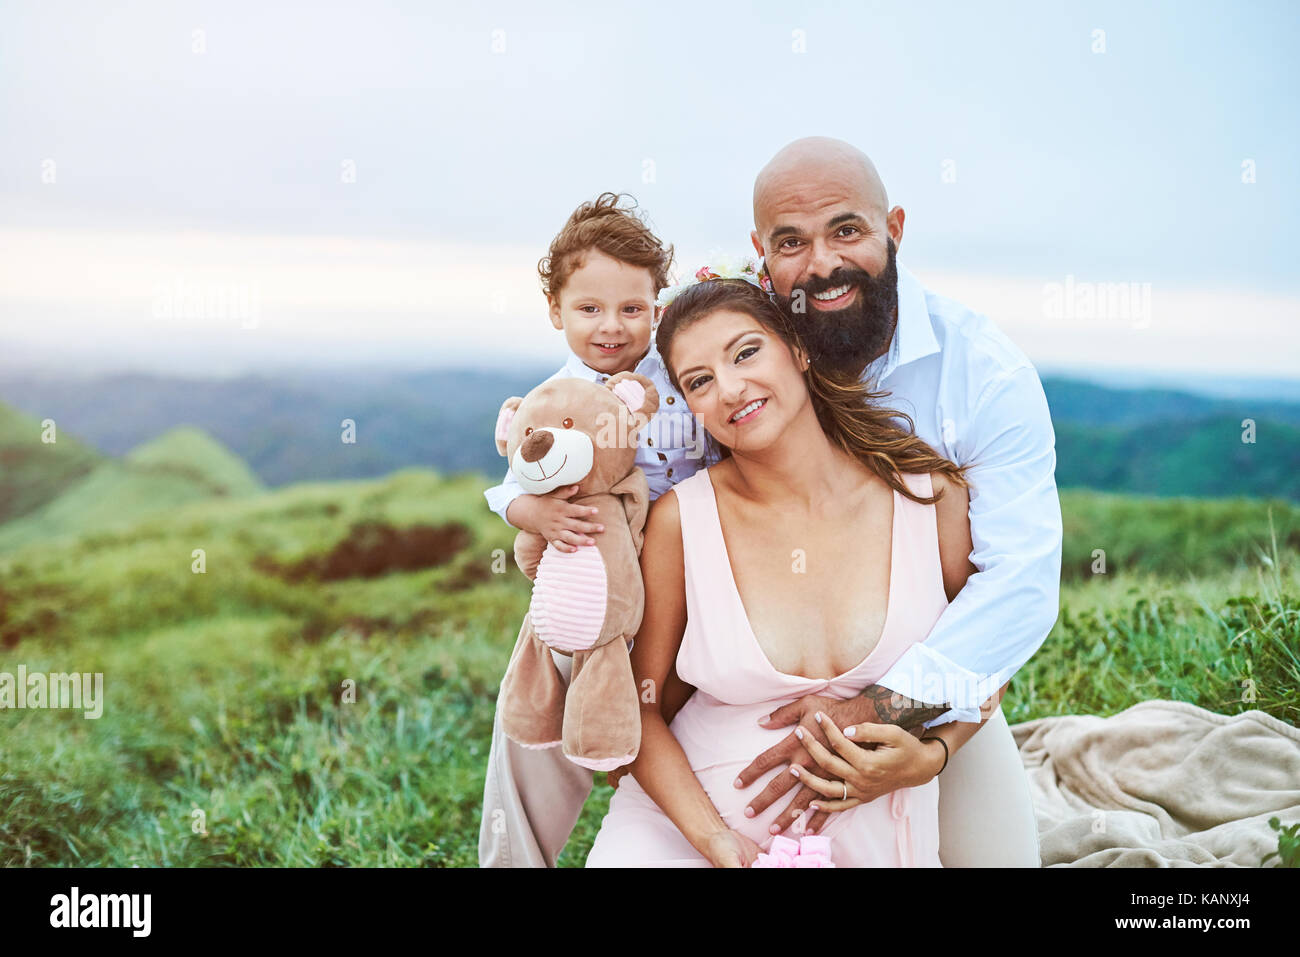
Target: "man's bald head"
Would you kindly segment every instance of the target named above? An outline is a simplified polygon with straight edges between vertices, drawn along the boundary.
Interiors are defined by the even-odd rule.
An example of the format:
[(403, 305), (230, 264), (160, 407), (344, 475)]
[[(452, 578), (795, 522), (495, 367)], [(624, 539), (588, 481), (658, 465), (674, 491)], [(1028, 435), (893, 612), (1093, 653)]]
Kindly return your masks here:
[(905, 214), (901, 207), (889, 208), (886, 190), (871, 160), (853, 145), (829, 137), (810, 137), (794, 141), (779, 151), (760, 172), (754, 185), (754, 230), (750, 237), (756, 253), (763, 257), (776, 301), (796, 323), (808, 348), (823, 364), (857, 372), (888, 348), (897, 321), (897, 273), (894, 258), (902, 239)]
[(866, 205), (863, 210), (884, 217), (889, 209), (886, 188), (869, 156), (851, 144), (834, 138), (815, 136), (796, 140), (782, 148), (760, 171), (755, 181), (753, 197), (754, 226), (761, 237), (764, 233), (774, 207), (786, 205), (809, 193), (816, 187), (831, 187), (837, 192), (855, 197)]

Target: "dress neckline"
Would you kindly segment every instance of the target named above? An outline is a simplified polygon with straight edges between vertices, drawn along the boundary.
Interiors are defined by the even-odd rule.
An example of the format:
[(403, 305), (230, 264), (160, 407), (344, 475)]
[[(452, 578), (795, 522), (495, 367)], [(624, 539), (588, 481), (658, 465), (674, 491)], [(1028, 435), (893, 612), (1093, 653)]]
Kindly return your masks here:
[(831, 684), (848, 677), (869, 663), (885, 643), (894, 617), (898, 538), (898, 516), (901, 494), (891, 487), (892, 499), (890, 561), (886, 613), (877, 642), (861, 661), (846, 671), (829, 678), (816, 678), (784, 672), (777, 669), (759, 643), (738, 588), (731, 564), (714, 489), (709, 469), (705, 468), (696, 473), (703, 476), (713, 514), (713, 527), (727, 573), (735, 609), (747, 632), (751, 645), (772, 673), (782, 678), (817, 684)]

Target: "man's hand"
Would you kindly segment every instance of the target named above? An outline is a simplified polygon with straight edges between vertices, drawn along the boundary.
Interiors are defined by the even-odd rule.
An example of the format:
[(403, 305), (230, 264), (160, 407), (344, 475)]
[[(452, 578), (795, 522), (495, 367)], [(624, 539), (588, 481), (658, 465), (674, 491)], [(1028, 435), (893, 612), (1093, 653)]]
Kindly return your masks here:
[(561, 551), (575, 553), (580, 546), (596, 544), (590, 535), (603, 532), (605, 526), (588, 520), (599, 511), (596, 507), (575, 504), (568, 501), (578, 490), (579, 484), (560, 488), (545, 495), (522, 494), (516, 497), (507, 508), (505, 516), (508, 523), (517, 528), (538, 534)]
[[(947, 711), (947, 706), (918, 706), (888, 689), (873, 685), (864, 690), (862, 694), (848, 699), (839, 699), (813, 694), (778, 709), (759, 724), (771, 728), (796, 725), (825, 748), (830, 749), (829, 739), (813, 717), (818, 710), (830, 716), (840, 727), (868, 723), (898, 724), (918, 739), (925, 731), (922, 723)], [(796, 794), (772, 826), (775, 834), (793, 825), (820, 794), (800, 784), (793, 774), (777, 774), (746, 809), (746, 816), (756, 816), (799, 784)], [(786, 738), (760, 755), (740, 773), (736, 787), (747, 787), (772, 768), (793, 764), (805, 769), (817, 766), (812, 756), (792, 731)], [(807, 833), (817, 833), (833, 812), (820, 811), (809, 820)], [(833, 780), (840, 780), (832, 770), (822, 767), (823, 777)]]
[[(813, 694), (777, 709), (759, 724), (769, 729), (797, 725), (828, 748), (829, 741), (813, 716), (818, 710), (830, 715), (842, 725), (871, 720), (864, 703), (858, 698), (844, 700)], [(816, 766), (812, 756), (793, 732), (761, 754), (741, 772), (736, 784), (738, 788), (747, 787), (772, 768), (794, 764), (806, 769)], [(797, 785), (808, 794), (792, 802), (772, 826), (776, 834), (795, 821), (818, 794), (809, 788), (801, 787), (794, 774), (777, 774), (750, 803), (745, 812), (747, 817), (755, 817)], [(825, 775), (834, 776), (828, 769), (822, 769)]]

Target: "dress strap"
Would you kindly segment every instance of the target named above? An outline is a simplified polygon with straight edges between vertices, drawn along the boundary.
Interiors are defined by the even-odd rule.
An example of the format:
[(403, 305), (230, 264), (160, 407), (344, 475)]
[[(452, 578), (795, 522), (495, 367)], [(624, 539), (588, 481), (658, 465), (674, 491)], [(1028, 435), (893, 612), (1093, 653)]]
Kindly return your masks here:
[[(706, 549), (706, 541), (709, 537), (709, 523), (714, 520), (714, 513), (709, 496), (711, 490), (703, 484), (708, 481), (703, 469), (674, 485), (672, 490), (678, 502), (684, 557), (688, 564), (693, 556), (702, 555)], [(689, 565), (687, 571), (688, 577), (690, 572)]]
[[(906, 596), (900, 611), (910, 624), (909, 632), (918, 628), (921, 642), (948, 603), (943, 581), (943, 573), (938, 541), (937, 511), (935, 505), (921, 504), (899, 493), (895, 499), (898, 546), (892, 571), (906, 587), (899, 593)], [(915, 495), (928, 498), (934, 493), (931, 473), (900, 473), (905, 484)]]

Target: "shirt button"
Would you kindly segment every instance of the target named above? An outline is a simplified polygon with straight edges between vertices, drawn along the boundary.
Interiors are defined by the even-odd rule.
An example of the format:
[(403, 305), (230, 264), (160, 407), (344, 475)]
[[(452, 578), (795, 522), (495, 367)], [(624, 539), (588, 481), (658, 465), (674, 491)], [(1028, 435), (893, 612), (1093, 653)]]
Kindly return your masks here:
[(661, 452), (657, 452), (658, 460), (661, 461), (667, 461), (667, 456)]
[(671, 478), (673, 474), (673, 468), (669, 467), (666, 471), (666, 473), (667, 477)]
[(667, 404), (674, 404), (675, 398), (671, 395), (666, 398)]
[(651, 438), (647, 438), (647, 446), (653, 446), (653, 442)]
[(608, 376), (602, 375), (599, 378), (599, 382), (603, 384), (607, 382), (608, 378)]

